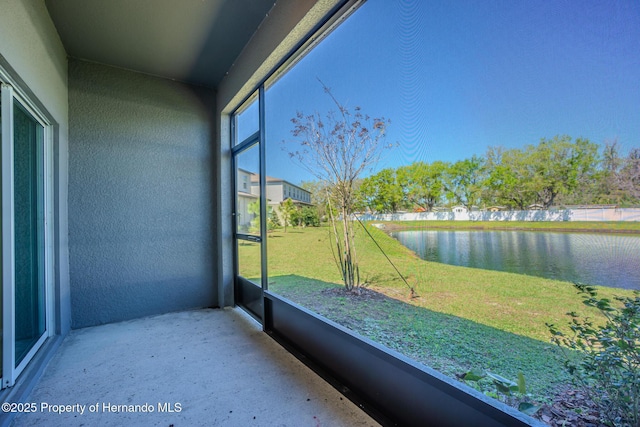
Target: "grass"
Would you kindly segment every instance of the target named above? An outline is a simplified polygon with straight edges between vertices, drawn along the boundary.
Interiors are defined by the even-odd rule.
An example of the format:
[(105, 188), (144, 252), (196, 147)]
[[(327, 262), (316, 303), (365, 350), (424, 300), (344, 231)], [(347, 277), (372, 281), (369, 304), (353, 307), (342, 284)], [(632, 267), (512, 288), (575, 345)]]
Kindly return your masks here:
[(485, 369), (515, 379), (520, 370), (525, 373), (529, 390), (541, 397), (550, 396), (556, 385), (568, 382), (568, 378), (562, 369), (561, 355), (555, 346), (541, 341), (513, 334), (456, 316), (445, 314), (401, 301), (376, 292), (365, 291), (364, 295), (356, 296), (337, 291), (335, 284), (328, 284), (295, 276), (277, 276), (272, 290), (360, 334), (427, 365), (453, 378), (475, 368)]
[[(583, 305), (571, 283), (516, 274), (452, 266), (425, 261), (377, 228), (369, 227), (371, 233), (418, 294), (419, 298), (411, 299), (409, 290), (371, 240), (360, 229), (357, 234), (361, 276), (366, 283), (366, 291), (360, 297), (342, 292), (340, 276), (332, 256), (328, 227), (274, 231), (267, 238), (269, 282), (269, 289), (385, 345), (452, 376), (476, 368), (486, 369), (515, 380), (518, 371), (524, 372), (530, 390), (538, 396), (549, 396), (556, 386), (568, 382), (557, 349), (551, 344), (545, 322), (567, 326), (568, 318), (564, 313), (572, 311), (598, 319), (598, 313)], [(247, 244), (239, 248), (244, 277), (256, 277), (259, 269), (259, 248), (257, 244)], [(600, 287), (600, 296), (625, 295), (630, 291)]]

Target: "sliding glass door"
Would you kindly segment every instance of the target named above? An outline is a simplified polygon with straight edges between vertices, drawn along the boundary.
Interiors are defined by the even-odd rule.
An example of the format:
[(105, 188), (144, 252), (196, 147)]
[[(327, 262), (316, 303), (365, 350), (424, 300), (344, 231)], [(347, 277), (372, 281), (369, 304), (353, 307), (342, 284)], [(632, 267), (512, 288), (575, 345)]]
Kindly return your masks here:
[(261, 322), (263, 318), (263, 294), (266, 284), (266, 278), (264, 260), (266, 248), (265, 244), (266, 230), (264, 219), (267, 215), (264, 172), (264, 138), (261, 124), (264, 116), (262, 93), (256, 92), (239, 110), (234, 116), (234, 135), (235, 143), (233, 149), (234, 190), (235, 272), (235, 302)]
[(45, 292), (44, 269), (44, 158), (44, 127), (29, 114), (18, 102), (14, 101), (14, 216), (15, 256), (14, 290), (15, 294), (15, 362), (16, 366), (20, 363), (43, 335), (45, 331)]
[(2, 138), (2, 340), (2, 387), (12, 386), (18, 376), (47, 338), (47, 263), (45, 252), (47, 238), (45, 228), (46, 200), (46, 125), (18, 95), (10, 85), (3, 85), (1, 102)]

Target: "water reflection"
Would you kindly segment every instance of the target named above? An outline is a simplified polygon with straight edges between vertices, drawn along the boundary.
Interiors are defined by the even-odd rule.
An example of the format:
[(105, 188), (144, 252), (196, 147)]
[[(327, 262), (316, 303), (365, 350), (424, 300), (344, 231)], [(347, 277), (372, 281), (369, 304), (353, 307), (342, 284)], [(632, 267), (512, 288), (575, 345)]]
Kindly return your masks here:
[(640, 236), (600, 234), (538, 232), (504, 231), (435, 231), (419, 230), (395, 232), (393, 236), (424, 259), (447, 264), (518, 273), (562, 280), (630, 289), (640, 289)]

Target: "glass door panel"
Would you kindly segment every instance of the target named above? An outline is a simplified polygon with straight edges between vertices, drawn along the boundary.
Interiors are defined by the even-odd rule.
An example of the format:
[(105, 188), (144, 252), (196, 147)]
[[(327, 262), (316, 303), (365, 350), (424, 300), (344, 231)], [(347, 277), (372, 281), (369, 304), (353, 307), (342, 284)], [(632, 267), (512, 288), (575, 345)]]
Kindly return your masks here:
[(235, 132), (236, 134), (235, 143), (239, 144), (243, 142), (248, 138), (259, 130), (259, 96), (257, 90), (238, 110), (234, 116), (235, 122)]
[(235, 154), (236, 172), (236, 199), (235, 204), (236, 254), (237, 269), (236, 284), (236, 298), (238, 303), (245, 308), (253, 315), (260, 319), (262, 318), (261, 253), (262, 238), (261, 234), (260, 215), (261, 209), (259, 177), (260, 164), (259, 157), (259, 142)]
[(17, 367), (45, 332), (45, 293), (44, 258), (44, 128), (15, 100), (14, 105), (14, 203), (15, 267), (15, 367)]
[(235, 213), (236, 221), (236, 231), (238, 235), (243, 235), (260, 236), (260, 199), (259, 176), (259, 143), (256, 144), (241, 152), (236, 157), (236, 186), (237, 190), (236, 195), (236, 209)]

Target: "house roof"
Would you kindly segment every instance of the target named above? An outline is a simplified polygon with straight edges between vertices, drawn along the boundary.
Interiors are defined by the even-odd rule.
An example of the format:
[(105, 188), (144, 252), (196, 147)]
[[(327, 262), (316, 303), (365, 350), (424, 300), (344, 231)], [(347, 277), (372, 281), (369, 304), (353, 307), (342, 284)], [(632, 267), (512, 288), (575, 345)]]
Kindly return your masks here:
[[(292, 183), (283, 179), (269, 176), (266, 176), (266, 180), (267, 184), (283, 184), (285, 183), (293, 187), (295, 187), (303, 191), (310, 193), (310, 191), (303, 188), (298, 185)], [(252, 184), (258, 183), (259, 181), (259, 175), (257, 174), (253, 174), (252, 172), (251, 176), (251, 180)]]
[[(290, 184), (290, 183), (280, 178), (273, 177), (269, 176), (266, 176), (266, 182), (270, 183), (274, 183), (286, 182)], [(258, 182), (259, 180), (259, 175), (257, 174), (252, 174), (251, 177), (251, 181), (254, 182)], [(291, 184), (291, 185), (295, 185), (293, 184)]]
[(98, 0), (46, 0), (47, 7), (68, 55), (77, 58), (203, 86), (216, 88), (250, 39), (274, 4), (274, 0)]
[(255, 199), (259, 198), (259, 195), (254, 194), (243, 191), (238, 191), (238, 196), (249, 198), (253, 198)]

